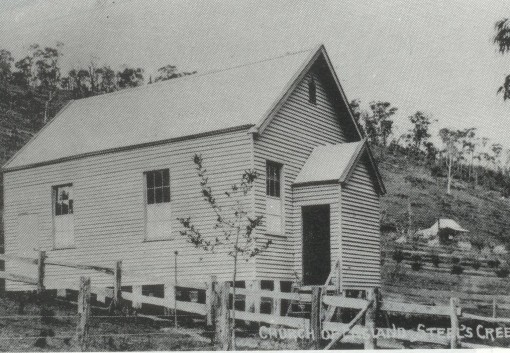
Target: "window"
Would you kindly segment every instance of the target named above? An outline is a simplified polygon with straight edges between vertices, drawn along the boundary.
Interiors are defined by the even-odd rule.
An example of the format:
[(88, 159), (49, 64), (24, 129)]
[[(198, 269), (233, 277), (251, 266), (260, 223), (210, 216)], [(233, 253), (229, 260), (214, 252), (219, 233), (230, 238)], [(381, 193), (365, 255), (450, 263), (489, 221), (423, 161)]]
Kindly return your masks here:
[(308, 84), (309, 102), (315, 105), (317, 103), (316, 98), (316, 84), (314, 78), (311, 78)]
[(281, 166), (273, 162), (268, 161), (266, 165), (266, 194), (269, 196), (280, 197), (280, 172)]
[(74, 246), (74, 218), (73, 214), (74, 210), (73, 195), (73, 188), (72, 184), (65, 184), (67, 185), (53, 186), (53, 205), (54, 242), (55, 248), (66, 248)]
[(169, 169), (163, 169), (147, 172), (145, 173), (146, 193), (146, 240), (171, 239), (171, 223), (170, 190), (170, 184)]
[(266, 215), (265, 220), (267, 233), (275, 235), (281, 235), (283, 226), (282, 213), (281, 183), (281, 165), (273, 162), (267, 161), (266, 164)]

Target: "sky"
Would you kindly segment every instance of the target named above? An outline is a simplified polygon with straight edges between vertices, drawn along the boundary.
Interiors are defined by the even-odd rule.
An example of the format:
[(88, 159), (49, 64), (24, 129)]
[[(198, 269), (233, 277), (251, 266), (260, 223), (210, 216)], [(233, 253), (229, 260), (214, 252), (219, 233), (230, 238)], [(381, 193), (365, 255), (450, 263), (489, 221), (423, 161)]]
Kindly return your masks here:
[(0, 47), (10, 50), (16, 58), (24, 57), (30, 44), (53, 45), (58, 41), (64, 42), (62, 66), (66, 69), (86, 65), (92, 57), (116, 67), (126, 64), (145, 68), (148, 75), (166, 64), (177, 65), (180, 70), (201, 72), (250, 62), (314, 47), (321, 43), (325, 45), (348, 99), (360, 99), (367, 108), (370, 101), (387, 101), (399, 108), (396, 118), (396, 134), (403, 133), (409, 128), (408, 117), (419, 110), (429, 114), (437, 120), (434, 130), (445, 127), (458, 129), (476, 127), (481, 135), (510, 148), (510, 101), (506, 102), (496, 93), (506, 74), (510, 74), (510, 55), (500, 55), (492, 42), (495, 21), (510, 16), (509, 0), (377, 0), (308, 0), (256, 0), (0, 0)]

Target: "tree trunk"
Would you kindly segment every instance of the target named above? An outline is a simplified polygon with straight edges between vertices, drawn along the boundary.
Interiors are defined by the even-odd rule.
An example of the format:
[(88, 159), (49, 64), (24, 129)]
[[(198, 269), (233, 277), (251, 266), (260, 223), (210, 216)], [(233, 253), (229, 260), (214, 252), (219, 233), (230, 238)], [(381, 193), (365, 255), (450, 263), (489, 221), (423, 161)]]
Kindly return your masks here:
[(450, 195), (451, 193), (451, 179), (452, 159), (450, 156), (448, 159), (448, 170), (447, 187), (447, 194)]

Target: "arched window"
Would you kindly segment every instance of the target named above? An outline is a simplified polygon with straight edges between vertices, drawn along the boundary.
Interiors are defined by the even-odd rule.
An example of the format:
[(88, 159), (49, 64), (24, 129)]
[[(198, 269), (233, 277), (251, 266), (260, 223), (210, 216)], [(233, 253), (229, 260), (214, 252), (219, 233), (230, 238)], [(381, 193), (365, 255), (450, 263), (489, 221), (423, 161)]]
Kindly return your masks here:
[(316, 100), (316, 84), (314, 78), (312, 77), (309, 82), (308, 84), (309, 102), (315, 105), (317, 103)]

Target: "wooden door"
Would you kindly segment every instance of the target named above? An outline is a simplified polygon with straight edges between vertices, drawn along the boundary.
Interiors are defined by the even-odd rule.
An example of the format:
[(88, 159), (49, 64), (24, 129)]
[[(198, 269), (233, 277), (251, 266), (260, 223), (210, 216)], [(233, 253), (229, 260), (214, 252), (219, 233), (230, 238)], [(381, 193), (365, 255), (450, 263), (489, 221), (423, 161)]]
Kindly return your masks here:
[(313, 206), (306, 206), (302, 207), (302, 212), (303, 256), (303, 281), (304, 285), (324, 285), (331, 270), (331, 256), (330, 233), (330, 205), (315, 205)]

